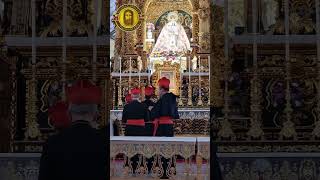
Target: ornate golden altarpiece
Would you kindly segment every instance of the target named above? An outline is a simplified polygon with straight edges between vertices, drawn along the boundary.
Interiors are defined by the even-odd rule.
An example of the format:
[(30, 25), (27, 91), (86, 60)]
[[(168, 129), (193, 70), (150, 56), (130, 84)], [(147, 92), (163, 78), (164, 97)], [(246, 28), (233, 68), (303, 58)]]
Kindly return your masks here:
[(156, 91), (155, 89), (156, 95), (158, 95), (158, 89), (157, 82), (164, 74), (168, 74), (168, 77), (166, 78), (170, 79), (170, 84), (171, 84), (170, 88), (170, 92), (173, 92), (174, 94), (179, 96), (180, 94), (180, 88), (177, 88), (181, 86), (180, 77), (180, 65), (175, 63), (173, 64), (170, 63), (172, 62), (165, 61), (163, 65), (157, 64), (155, 67), (155, 72), (152, 77), (153, 81), (153, 87), (156, 87)]
[[(109, 47), (107, 35), (109, 28), (107, 12), (109, 12), (109, 1), (99, 1), (98, 8), (99, 16), (94, 13), (95, 5), (93, 0), (82, 2), (74, 0), (68, 0), (68, 7), (65, 12), (62, 1), (5, 1), (5, 8), (13, 11), (5, 11), (10, 23), (5, 24), (0, 30), (2, 36), (4, 53), (12, 69), (10, 81), (11, 99), (10, 130), (10, 152), (41, 152), (43, 143), (46, 139), (48, 135), (52, 133), (53, 129), (48, 120), (47, 108), (57, 101), (65, 99), (64, 85), (71, 85), (76, 79), (88, 79), (92, 81), (103, 89), (103, 98), (99, 107), (100, 116), (97, 124), (98, 128), (104, 128), (108, 124), (110, 104), (106, 101), (110, 98), (110, 75), (109, 54), (107, 54)], [(62, 19), (65, 14), (65, 21)]]
[[(153, 0), (125, 1), (116, 1), (117, 8), (126, 3), (134, 4), (142, 10), (143, 20), (142, 24), (137, 30), (130, 32), (124, 32), (117, 28), (115, 36), (115, 51), (112, 59), (113, 101), (113, 107), (114, 111), (111, 111), (111, 117), (112, 121), (117, 121), (121, 119), (121, 110), (125, 102), (124, 99), (130, 88), (139, 86), (143, 89), (147, 85), (152, 85), (157, 88), (157, 82), (161, 77), (166, 76), (171, 79), (172, 84), (170, 88), (176, 95), (179, 95), (179, 108), (180, 114), (184, 119), (176, 122), (176, 134), (182, 135), (195, 134), (208, 136), (209, 120), (209, 91), (209, 76), (210, 36), (210, 1), (206, 0), (179, 0), (175, 1), (167, 0), (161, 1)], [(189, 27), (186, 26), (192, 21), (192, 26), (188, 32), (188, 38), (191, 43), (192, 51), (186, 52), (182, 55), (185, 59), (197, 57), (197, 64), (192, 67), (191, 61), (185, 60), (184, 69), (182, 69), (181, 60), (174, 55), (161, 55), (164, 62), (153, 61), (157, 63), (152, 64), (150, 56), (153, 47), (147, 40), (147, 25), (151, 23), (155, 26), (153, 33), (155, 42), (165, 22), (164, 17), (170, 12), (179, 12), (179, 21), (184, 27), (186, 31)], [(196, 122), (204, 125), (200, 127), (207, 128), (202, 131), (197, 127)], [(174, 56), (177, 61), (168, 60)], [(188, 69), (190, 63), (192, 70)], [(180, 21), (185, 19), (187, 21)]]
[[(257, 38), (257, 64), (247, 65), (245, 70), (237, 74), (232, 71), (234, 63), (240, 60), (249, 61), (253, 59), (254, 45), (252, 30), (253, 11), (250, 1), (234, 1), (244, 5), (244, 10), (237, 8), (229, 12), (229, 23), (236, 22), (243, 17), (243, 24), (244, 32), (232, 35), (233, 49), (229, 49), (229, 57), (225, 57), (225, 35), (230, 33), (226, 33), (225, 18), (225, 12), (222, 5), (213, 5), (212, 9), (211, 44), (211, 68), (210, 77), (211, 81), (210, 88), (210, 98), (214, 116), (211, 128), (211, 140), (215, 141), (220, 144), (219, 152), (319, 152), (317, 145), (319, 141), (319, 66), (319, 62), (316, 47), (316, 41), (311, 39), (316, 38), (316, 27), (315, 16), (312, 15), (315, 5), (313, 1), (289, 0), (289, 33), (290, 37), (289, 50), (286, 57), (285, 22), (285, 1), (276, 0), (271, 2), (279, 11), (274, 24), (267, 30), (258, 29)], [(232, 86), (231, 78), (238, 77), (238, 74), (242, 81), (247, 81), (247, 89), (239, 97), (247, 96), (249, 102), (243, 106), (248, 107), (247, 113), (239, 114), (231, 104), (234, 99), (236, 90)], [(264, 7), (257, 3), (257, 13)], [(230, 7), (233, 1), (228, 1)], [(259, 15), (255, 20), (261, 20)]]

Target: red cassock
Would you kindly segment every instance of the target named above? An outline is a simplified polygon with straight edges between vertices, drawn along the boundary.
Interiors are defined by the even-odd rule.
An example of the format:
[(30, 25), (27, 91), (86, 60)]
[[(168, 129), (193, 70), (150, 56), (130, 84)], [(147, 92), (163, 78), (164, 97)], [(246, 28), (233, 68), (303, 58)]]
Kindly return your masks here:
[(70, 117), (68, 113), (68, 104), (65, 102), (62, 101), (58, 102), (53, 106), (48, 109), (49, 116), (49, 120), (52, 125), (57, 129), (60, 129), (69, 127), (71, 125), (71, 121)]
[(68, 101), (73, 104), (99, 104), (101, 103), (102, 91), (100, 87), (94, 85), (91, 81), (87, 80), (78, 80), (73, 86), (69, 87), (66, 88), (66, 92)]

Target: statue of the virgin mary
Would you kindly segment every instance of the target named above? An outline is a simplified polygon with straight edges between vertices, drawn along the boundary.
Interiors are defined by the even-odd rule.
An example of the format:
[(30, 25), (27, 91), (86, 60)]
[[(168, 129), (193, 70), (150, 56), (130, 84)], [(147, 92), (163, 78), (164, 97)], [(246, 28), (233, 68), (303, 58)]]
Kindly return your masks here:
[(178, 22), (179, 18), (178, 12), (177, 11), (173, 11), (173, 12), (168, 13), (167, 18), (168, 22), (163, 28), (160, 34), (152, 51), (152, 54), (171, 53), (180, 53), (185, 52), (190, 49), (190, 43), (186, 33), (182, 25)]

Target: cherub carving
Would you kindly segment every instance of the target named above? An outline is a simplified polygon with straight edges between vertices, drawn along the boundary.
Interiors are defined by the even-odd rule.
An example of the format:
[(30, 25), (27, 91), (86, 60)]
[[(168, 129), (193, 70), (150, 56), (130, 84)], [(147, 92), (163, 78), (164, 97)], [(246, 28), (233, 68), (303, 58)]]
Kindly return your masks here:
[[(66, 22), (67, 35), (86, 35), (84, 34), (92, 35), (93, 19), (93, 9), (94, 1), (90, 0), (88, 2), (88, 7), (79, 0), (68, 0), (68, 4)], [(52, 20), (50, 22), (49, 26), (41, 33), (41, 37), (53, 36), (57, 36), (62, 35), (63, 29), (62, 30), (63, 24), (63, 0), (48, 0), (45, 5), (45, 14), (49, 16)], [(84, 8), (86, 8), (87, 12), (83, 11)]]

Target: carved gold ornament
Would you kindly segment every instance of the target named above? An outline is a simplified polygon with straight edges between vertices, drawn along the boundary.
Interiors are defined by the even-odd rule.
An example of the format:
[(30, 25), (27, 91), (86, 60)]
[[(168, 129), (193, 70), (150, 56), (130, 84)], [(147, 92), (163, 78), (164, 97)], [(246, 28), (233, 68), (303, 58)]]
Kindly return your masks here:
[(163, 77), (168, 76), (170, 77), (166, 77), (170, 80), (170, 91), (176, 95), (180, 95), (180, 89), (179, 87), (181, 86), (180, 77), (180, 65), (177, 63), (173, 63), (172, 65), (171, 61), (164, 61), (163, 64), (156, 64), (155, 67), (155, 71), (152, 77), (153, 86), (156, 87), (156, 96), (159, 93), (158, 80), (162, 78)]

